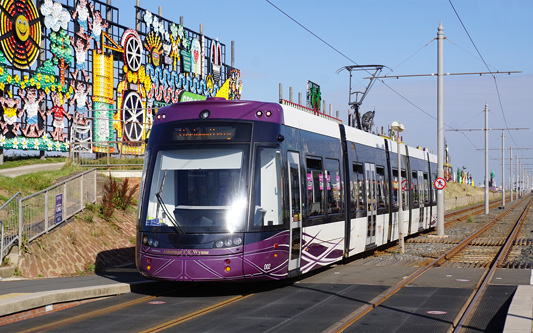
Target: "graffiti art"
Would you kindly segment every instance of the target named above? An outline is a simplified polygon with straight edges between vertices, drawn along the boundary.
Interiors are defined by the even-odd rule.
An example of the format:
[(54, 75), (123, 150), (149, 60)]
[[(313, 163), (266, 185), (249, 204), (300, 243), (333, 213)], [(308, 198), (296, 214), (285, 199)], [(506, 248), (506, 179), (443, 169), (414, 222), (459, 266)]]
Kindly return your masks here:
[(170, 104), (216, 96), (228, 99), (240, 99), (242, 86), (239, 70), (226, 64), (226, 46), (215, 38), (208, 37), (140, 7), (135, 7), (135, 29), (125, 27), (119, 20), (119, 9), (108, 2), (84, 0), (2, 0), (0, 4), (0, 149), (14, 149), (84, 153), (118, 152), (122, 154), (141, 154), (144, 150), (145, 140), (149, 135), (153, 119), (159, 108)]

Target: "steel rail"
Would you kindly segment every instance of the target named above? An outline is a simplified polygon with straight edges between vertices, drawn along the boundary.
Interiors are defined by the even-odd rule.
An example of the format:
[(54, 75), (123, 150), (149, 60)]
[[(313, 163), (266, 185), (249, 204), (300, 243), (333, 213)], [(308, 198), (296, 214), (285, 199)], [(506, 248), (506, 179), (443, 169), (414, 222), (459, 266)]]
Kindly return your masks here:
[(387, 290), (373, 299), (367, 304), (356, 310), (333, 326), (332, 326), (323, 332), (342, 332), (371, 311), (387, 300), (407, 285), (416, 279), (431, 268), (441, 266), (445, 261), (449, 259), (455, 254), (464, 248), (475, 238), (484, 232), (499, 220), (523, 202), (525, 198), (521, 199), (515, 205), (487, 223), (486, 225), (475, 232), (455, 246), (425, 266), (419, 269), (409, 276)]
[(138, 333), (158, 332), (175, 326), (181, 324), (190, 320), (209, 313), (215, 310), (242, 300), (253, 295), (254, 294), (248, 294), (244, 295), (240, 295), (199, 310), (187, 315), (165, 322), (154, 327), (146, 330), (141, 331)]
[(480, 280), (466, 304), (467, 306), (462, 309), (453, 322), (454, 324), (454, 328), (453, 332), (460, 332), (463, 328), (463, 326), (468, 319), (472, 316), (474, 308), (477, 306), (479, 301), (484, 294), (486, 289), (492, 278), (497, 268), (501, 267), (501, 265), (504, 259), (509, 252), (517, 236), (520, 229), (521, 229), (526, 216), (533, 202), (531, 198), (526, 207), (522, 212), (511, 232), (507, 237), (505, 244), (501, 248), (499, 252), (490, 265), (485, 271)]
[(129, 301), (108, 307), (96, 310), (86, 313), (65, 319), (32, 328), (21, 332), (21, 333), (38, 332), (52, 330), (60, 327), (78, 322), (98, 316), (107, 314), (116, 311), (138, 304), (152, 300), (157, 298), (177, 291), (184, 290), (190, 288), (195, 285), (191, 285), (183, 287), (175, 288), (171, 290), (159, 293), (155, 295), (147, 296), (141, 298), (136, 300)]

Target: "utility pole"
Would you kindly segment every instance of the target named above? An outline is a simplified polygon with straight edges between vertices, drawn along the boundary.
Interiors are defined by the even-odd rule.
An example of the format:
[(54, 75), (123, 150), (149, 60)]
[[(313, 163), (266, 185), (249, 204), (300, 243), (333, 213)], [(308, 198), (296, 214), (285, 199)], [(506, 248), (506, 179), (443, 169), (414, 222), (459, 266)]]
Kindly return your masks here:
[(505, 208), (505, 155), (504, 151), (505, 139), (504, 131), (502, 129), (502, 208)]
[[(443, 162), (444, 163), (444, 136), (443, 105), (443, 40), (444, 38), (442, 22), (441, 22), (438, 28), (437, 39), (438, 43), (437, 50), (437, 164), (437, 178), (444, 178)], [(437, 236), (444, 236), (444, 189), (439, 189), (437, 192)]]
[(485, 215), (489, 215), (489, 173), (488, 152), (488, 114), (489, 110), (488, 108), (488, 104), (485, 104), (485, 111), (484, 109), (485, 115)]
[(510, 189), (510, 200), (512, 203), (513, 199), (513, 180), (512, 165), (513, 167), (512, 160), (512, 145), (510, 148), (510, 185), (509, 183)]
[[(488, 135), (489, 131), (494, 130), (502, 130), (502, 139), (503, 137), (503, 130), (524, 130), (528, 128), (510, 128), (490, 129), (488, 125), (488, 113), (489, 111), (488, 104), (485, 104), (484, 113), (485, 111), (485, 124), (484, 129), (480, 130), (485, 132), (485, 177), (484, 181), (485, 187), (485, 200), (484, 211), (485, 215), (489, 215), (489, 161), (488, 163), (489, 158)], [(478, 131), (478, 129), (462, 129), (460, 130), (449, 130), (452, 131)], [(503, 141), (502, 143), (502, 157), (504, 148)], [(502, 185), (503, 183), (503, 179), (504, 175), (502, 171)], [(502, 164), (504, 164), (504, 160), (502, 160)], [(502, 194), (503, 198), (506, 195)], [(503, 192), (504, 192), (503, 186), (502, 188)], [(503, 204), (505, 204), (505, 200)], [(501, 167), (504, 168), (504, 166)]]
[[(443, 163), (444, 159), (444, 141), (443, 128), (444, 124), (443, 115), (443, 76), (458, 75), (482, 75), (489, 74), (493, 76), (496, 74), (506, 74), (521, 73), (521, 71), (489, 72), (467, 73), (443, 73), (443, 40), (445, 39), (443, 31), (442, 21), (438, 28), (437, 38), (438, 43), (437, 48), (437, 128), (437, 158), (438, 162), (437, 171), (437, 177), (443, 177), (444, 175)], [(437, 190), (437, 236), (444, 236), (444, 190)], [(396, 75), (379, 77), (375, 76), (363, 78), (366, 79), (378, 79), (408, 77), (436, 76), (434, 74), (416, 74), (412, 75)]]

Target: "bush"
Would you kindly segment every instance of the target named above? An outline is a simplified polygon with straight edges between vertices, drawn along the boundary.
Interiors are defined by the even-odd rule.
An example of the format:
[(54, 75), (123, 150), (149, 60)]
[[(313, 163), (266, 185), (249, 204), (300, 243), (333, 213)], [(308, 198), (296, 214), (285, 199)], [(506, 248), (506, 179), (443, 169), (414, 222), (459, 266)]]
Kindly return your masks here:
[(101, 216), (107, 221), (111, 219), (115, 208), (121, 210), (125, 210), (132, 204), (133, 200), (133, 196), (135, 192), (139, 187), (139, 185), (136, 185), (130, 188), (129, 178), (125, 178), (119, 186), (118, 182), (109, 175), (109, 179), (104, 185), (104, 194), (102, 200), (101, 212)]

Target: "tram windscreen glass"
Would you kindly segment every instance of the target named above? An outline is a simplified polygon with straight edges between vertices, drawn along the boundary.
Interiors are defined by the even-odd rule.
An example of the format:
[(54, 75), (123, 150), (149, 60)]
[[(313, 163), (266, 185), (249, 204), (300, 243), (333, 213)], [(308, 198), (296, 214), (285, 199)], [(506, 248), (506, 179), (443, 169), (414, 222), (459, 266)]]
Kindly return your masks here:
[(249, 141), (251, 136), (251, 124), (219, 124), (205, 125), (203, 122), (201, 125), (193, 124), (188, 124), (184, 126), (173, 127), (172, 136), (172, 141)]

